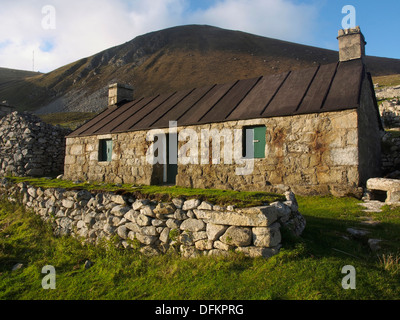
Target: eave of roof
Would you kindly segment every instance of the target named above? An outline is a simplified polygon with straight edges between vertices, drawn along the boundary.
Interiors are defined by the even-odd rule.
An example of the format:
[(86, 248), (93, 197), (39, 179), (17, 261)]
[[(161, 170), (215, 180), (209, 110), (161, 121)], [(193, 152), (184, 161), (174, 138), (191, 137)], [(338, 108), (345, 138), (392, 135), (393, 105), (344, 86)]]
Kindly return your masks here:
[(318, 66), (289, 72), (250, 79), (241, 80), (231, 83), (215, 85), (146, 98), (141, 98), (124, 104), (120, 106), (112, 106), (106, 109), (94, 118), (71, 133), (68, 137), (73, 137), (95, 135), (161, 128), (169, 127), (169, 121), (177, 121), (178, 126), (184, 126), (229, 121), (294, 115), (337, 111), (358, 108), (360, 103), (361, 85), (363, 80), (364, 68), (363, 62), (359, 59), (351, 61)]

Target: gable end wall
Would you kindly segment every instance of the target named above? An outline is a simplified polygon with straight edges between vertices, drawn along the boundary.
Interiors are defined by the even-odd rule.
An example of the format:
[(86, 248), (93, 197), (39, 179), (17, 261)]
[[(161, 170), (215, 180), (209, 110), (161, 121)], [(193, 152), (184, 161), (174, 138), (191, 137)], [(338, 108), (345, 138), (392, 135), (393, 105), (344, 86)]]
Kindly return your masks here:
[(359, 142), (360, 174), (360, 184), (364, 187), (368, 178), (381, 177), (381, 137), (383, 132), (383, 128), (381, 124), (381, 120), (376, 101), (371, 79), (369, 75), (365, 75), (362, 85), (362, 91), (360, 99), (360, 106), (358, 110)]

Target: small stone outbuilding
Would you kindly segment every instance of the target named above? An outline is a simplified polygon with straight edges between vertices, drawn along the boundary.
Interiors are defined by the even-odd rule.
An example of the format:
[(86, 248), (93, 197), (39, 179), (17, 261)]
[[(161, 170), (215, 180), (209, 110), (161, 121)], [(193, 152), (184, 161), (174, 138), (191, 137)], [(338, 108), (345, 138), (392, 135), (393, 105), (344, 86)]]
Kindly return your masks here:
[(64, 169), (65, 145), (65, 136), (69, 134), (71, 130), (48, 124), (43, 122), (35, 115), (28, 113), (22, 113), (15, 111), (3, 117), (0, 121), (0, 175), (27, 176), (50, 176), (62, 174)]
[(110, 90), (110, 100), (114, 103), (93, 119), (70, 134), (66, 139), (65, 178), (74, 179), (139, 184), (174, 184), (185, 187), (248, 190), (283, 191), (289, 188), (297, 194), (332, 194), (336, 195), (359, 194), (368, 178), (380, 176), (381, 160), (381, 134), (383, 130), (371, 78), (364, 63), (365, 43), (362, 33), (358, 28), (339, 31), (340, 61), (334, 64), (320, 65), (306, 69), (242, 80), (231, 83), (214, 85), (128, 101), (127, 96), (133, 96), (132, 88), (115, 85)]

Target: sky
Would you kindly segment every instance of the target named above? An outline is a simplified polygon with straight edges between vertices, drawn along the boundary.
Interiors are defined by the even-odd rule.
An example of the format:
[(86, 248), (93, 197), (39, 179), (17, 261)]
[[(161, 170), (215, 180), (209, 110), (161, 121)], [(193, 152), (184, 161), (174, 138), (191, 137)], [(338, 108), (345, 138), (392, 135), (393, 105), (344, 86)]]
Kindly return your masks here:
[(193, 24), (210, 25), (227, 29), (244, 31), (258, 35), (334, 50), (338, 50), (337, 34), (339, 29), (359, 24), (367, 42), (366, 51), (368, 55), (400, 59), (400, 0), (208, 0), (0, 0), (0, 67), (33, 71), (48, 72), (70, 63), (131, 40), (135, 37), (150, 32), (181, 25)]

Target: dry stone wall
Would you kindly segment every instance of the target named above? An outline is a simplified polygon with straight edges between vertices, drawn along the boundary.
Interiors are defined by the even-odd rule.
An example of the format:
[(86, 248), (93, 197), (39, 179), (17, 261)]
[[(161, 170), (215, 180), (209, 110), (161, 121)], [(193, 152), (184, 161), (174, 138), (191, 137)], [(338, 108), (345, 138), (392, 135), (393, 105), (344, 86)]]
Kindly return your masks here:
[(377, 100), (378, 99), (386, 99), (396, 97), (400, 97), (400, 86), (389, 86), (391, 87), (378, 88), (380, 87), (375, 88), (375, 92)]
[(0, 175), (5, 175), (10, 174), (16, 176), (37, 176), (54, 175), (63, 173), (64, 166), (65, 146), (65, 136), (72, 131), (48, 124), (41, 121), (37, 116), (27, 113), (12, 112), (0, 120)]
[(174, 250), (180, 252), (183, 257), (194, 257), (202, 254), (213, 255), (222, 255), (232, 251), (239, 251), (248, 256), (255, 257), (260, 256), (269, 257), (279, 252), (282, 241), (281, 227), (284, 227), (298, 237), (305, 228), (306, 221), (298, 211), (297, 201), (293, 193), (286, 192), (286, 202), (275, 202), (265, 206), (239, 209), (232, 206), (223, 207), (195, 199), (174, 199), (170, 202), (156, 202), (113, 193), (91, 193), (85, 190), (68, 191), (64, 189), (44, 189), (31, 186), (24, 183), (12, 184), (5, 177), (0, 183), (1, 191), (11, 199), (19, 199), (27, 208), (31, 209), (43, 219), (52, 225), (55, 235), (71, 235), (92, 243), (116, 236), (121, 246), (128, 248), (139, 245), (141, 253), (154, 255)]
[(396, 178), (396, 179), (400, 178), (400, 136), (399, 132), (386, 132), (382, 138), (382, 168), (383, 176), (390, 178)]
[(383, 123), (386, 128), (399, 128), (400, 126), (400, 99), (398, 98), (394, 98), (389, 100), (385, 100), (380, 104), (379, 109)]

